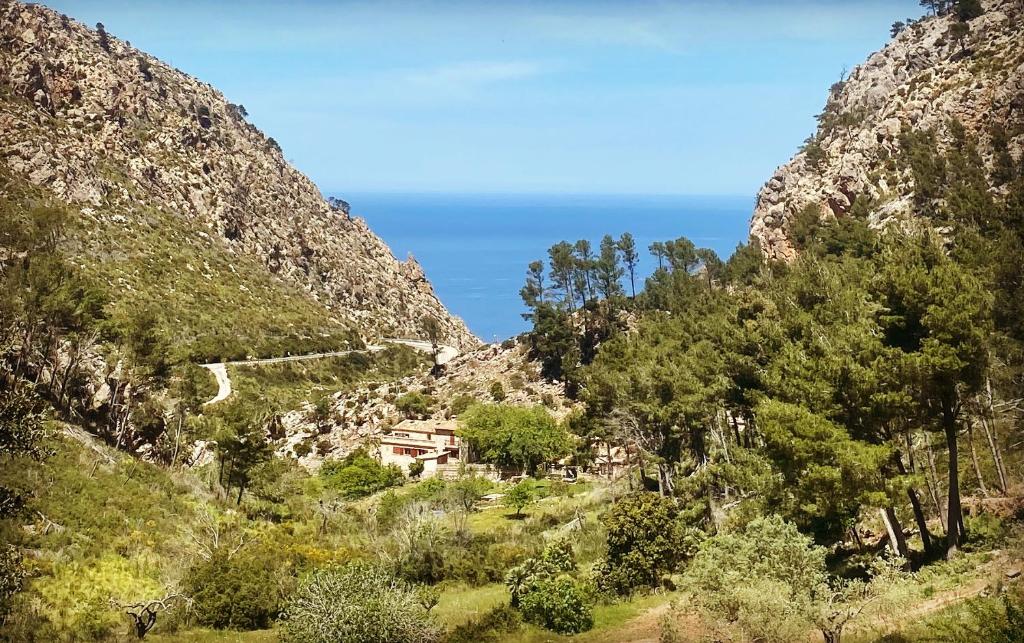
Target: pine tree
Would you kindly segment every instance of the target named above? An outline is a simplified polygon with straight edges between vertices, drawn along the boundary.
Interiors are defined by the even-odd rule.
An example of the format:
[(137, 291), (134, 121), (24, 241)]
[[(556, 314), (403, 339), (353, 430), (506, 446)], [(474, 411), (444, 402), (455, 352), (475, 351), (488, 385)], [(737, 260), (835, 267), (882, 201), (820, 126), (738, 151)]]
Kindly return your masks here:
[(616, 241), (609, 235), (605, 235), (600, 244), (600, 250), (596, 265), (597, 289), (605, 300), (611, 300), (624, 294), (620, 282), (624, 272), (620, 264)]
[(573, 246), (567, 242), (563, 241), (556, 244), (549, 249), (550, 269), (550, 275), (553, 286), (563, 292), (563, 304), (569, 311), (573, 311), (575, 307), (574, 279), (576, 264)]
[(520, 295), (524, 303), (530, 310), (530, 312), (521, 314), (525, 320), (533, 320), (536, 315), (536, 308), (545, 302), (545, 285), (544, 266), (543, 262), (538, 260), (530, 263), (528, 267), (526, 282), (520, 291)]
[(594, 289), (593, 284), (594, 258), (592, 248), (590, 242), (585, 239), (581, 239), (576, 242), (574, 247), (577, 260), (577, 268), (581, 277), (585, 289), (583, 299), (593, 298)]
[(634, 239), (630, 233), (627, 232), (622, 234), (618, 242), (618, 249), (621, 254), (623, 263), (624, 263), (628, 272), (631, 286), (631, 297), (635, 299), (636, 295), (635, 284), (635, 274), (638, 262), (638, 256)]

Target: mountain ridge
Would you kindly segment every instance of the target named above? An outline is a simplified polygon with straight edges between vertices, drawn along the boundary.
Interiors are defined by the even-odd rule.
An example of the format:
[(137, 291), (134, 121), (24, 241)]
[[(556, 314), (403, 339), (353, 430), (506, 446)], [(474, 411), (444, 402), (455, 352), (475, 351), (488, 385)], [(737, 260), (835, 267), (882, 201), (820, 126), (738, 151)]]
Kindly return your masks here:
[(749, 231), (769, 260), (791, 261), (796, 255), (792, 228), (802, 210), (812, 208), (823, 218), (848, 216), (857, 198), (864, 200), (864, 211), (873, 225), (914, 215), (916, 187), (912, 171), (898, 168), (895, 159), (903, 152), (901, 139), (908, 132), (934, 131), (938, 150), (944, 152), (956, 143), (953, 121), (961, 125), (968, 140), (976, 141), (993, 192), (1002, 189), (993, 175), (1000, 151), (1018, 160), (1024, 152), (1024, 8), (1015, 0), (985, 0), (982, 14), (964, 22), (968, 33), (961, 41), (952, 29), (959, 20), (954, 13), (925, 17), (904, 27), (891, 41), (831, 87), (817, 130), (789, 161), (778, 167), (758, 193)]
[(464, 348), (479, 343), (462, 321), (446, 310), (415, 259), (399, 261), (362, 219), (349, 216), (346, 203), (326, 201), (314, 184), (286, 161), (278, 144), (247, 121), (244, 107), (231, 103), (213, 87), (140, 51), (100, 29), (94, 31), (49, 8), (10, 1), (0, 6), (0, 155), (9, 171), (77, 209), (87, 236), (128, 235), (148, 223), (147, 207), (173, 217), (172, 224), (185, 227), (190, 235), (206, 235), (224, 254), (254, 258), (274, 278), (300, 289), (325, 308), (325, 317), (337, 317), (366, 337), (394, 335), (420, 337), (424, 317), (438, 319), (445, 342)]

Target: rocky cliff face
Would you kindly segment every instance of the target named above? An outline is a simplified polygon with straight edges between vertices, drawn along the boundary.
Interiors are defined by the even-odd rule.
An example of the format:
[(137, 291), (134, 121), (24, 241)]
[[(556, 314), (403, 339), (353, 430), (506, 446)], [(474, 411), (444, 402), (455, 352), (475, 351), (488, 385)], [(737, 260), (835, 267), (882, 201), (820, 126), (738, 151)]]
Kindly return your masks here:
[(795, 255), (789, 229), (798, 212), (812, 206), (824, 217), (847, 215), (855, 199), (866, 199), (872, 223), (879, 224), (891, 218), (914, 214), (912, 206), (915, 186), (909, 169), (892, 162), (900, 154), (900, 132), (934, 129), (940, 150), (951, 144), (950, 123), (957, 120), (969, 136), (977, 140), (983, 161), (991, 169), (994, 163), (993, 134), (997, 131), (1007, 136), (1009, 153), (1020, 160), (1024, 143), (1024, 8), (1019, 0), (987, 0), (984, 13), (968, 22), (969, 34), (961, 41), (949, 30), (958, 19), (952, 15), (927, 17), (909, 27), (832, 88), (816, 134), (789, 162), (781, 166), (759, 192), (749, 231), (769, 259), (791, 260)]
[[(427, 314), (440, 320), (445, 342), (464, 348), (478, 343), (461, 320), (446, 311), (414, 259), (401, 263), (361, 219), (349, 217), (345, 205), (325, 201), (314, 184), (286, 162), (277, 143), (246, 121), (245, 108), (230, 103), (217, 90), (101, 31), (94, 31), (47, 8), (0, 0), (0, 159), (13, 172), (70, 204), (99, 231), (131, 229), (133, 214), (145, 207), (178, 217), (191, 228), (223, 241), (226, 252), (253, 257), (281, 280), (298, 286), (365, 335), (421, 336), (420, 322)], [(102, 225), (110, 217), (121, 217), (121, 227)]]

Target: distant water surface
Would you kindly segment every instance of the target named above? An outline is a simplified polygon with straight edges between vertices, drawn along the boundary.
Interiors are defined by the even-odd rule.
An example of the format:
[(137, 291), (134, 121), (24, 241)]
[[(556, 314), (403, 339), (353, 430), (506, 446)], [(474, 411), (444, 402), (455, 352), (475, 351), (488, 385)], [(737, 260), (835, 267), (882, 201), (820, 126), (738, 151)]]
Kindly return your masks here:
[(529, 329), (520, 314), (525, 310), (518, 293), (523, 283), (528, 262), (545, 258), (548, 247), (562, 240), (590, 239), (595, 250), (606, 232), (617, 238), (626, 230), (634, 235), (641, 258), (637, 288), (657, 264), (647, 251), (649, 243), (686, 236), (698, 246), (713, 248), (724, 260), (746, 237), (754, 199), (734, 196), (480, 195), (382, 193), (346, 193), (339, 196), (349, 201), (353, 215), (364, 217), (375, 232), (385, 240), (400, 260), (412, 253), (421, 264), (443, 303), (485, 341), (501, 340)]

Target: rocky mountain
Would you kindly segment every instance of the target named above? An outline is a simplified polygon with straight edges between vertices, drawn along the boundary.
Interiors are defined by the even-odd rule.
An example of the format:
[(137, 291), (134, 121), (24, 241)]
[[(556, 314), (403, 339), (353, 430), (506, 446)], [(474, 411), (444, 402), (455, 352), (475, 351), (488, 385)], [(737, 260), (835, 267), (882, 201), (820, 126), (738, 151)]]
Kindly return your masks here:
[[(429, 315), (439, 320), (445, 343), (465, 348), (479, 343), (462, 321), (445, 310), (416, 260), (398, 261), (362, 219), (349, 216), (347, 203), (325, 200), (315, 185), (287, 162), (278, 144), (247, 121), (244, 106), (233, 104), (214, 88), (142, 52), (102, 29), (92, 30), (56, 12), (39, 6), (3, 0), (0, 4), (0, 158), (5, 172), (31, 184), (45, 197), (69, 205), (79, 237), (79, 259), (84, 263), (107, 261), (107, 280), (126, 298), (144, 286), (154, 268), (157, 242), (171, 240), (158, 251), (171, 254), (203, 245), (205, 254), (170, 270), (203, 273), (207, 280), (218, 280), (208, 255), (226, 258), (223, 273), (229, 277), (243, 265), (253, 266), (278, 289), (297, 291), (320, 308), (325, 319), (339, 320), (363, 336), (422, 336), (422, 320)], [(242, 322), (249, 304), (241, 300), (229, 313)], [(126, 249), (121, 238), (152, 238)], [(236, 295), (250, 288), (244, 282), (230, 285)], [(115, 271), (132, 264), (135, 279)], [(266, 306), (288, 308), (268, 296)]]
[[(411, 392), (429, 396), (432, 401), (430, 418), (441, 419), (458, 415), (460, 403), (500, 401), (504, 403), (523, 406), (545, 405), (556, 418), (562, 419), (578, 405), (566, 397), (564, 383), (546, 379), (540, 374), (540, 364), (527, 358), (528, 347), (520, 341), (509, 340), (502, 344), (488, 344), (462, 354), (446, 364), (443, 373), (437, 377), (422, 373), (391, 382), (369, 384), (350, 391), (335, 394), (332, 398), (330, 419), (319, 430), (311, 418), (313, 410), (311, 406), (284, 414), (282, 424), (286, 438), (278, 444), (279, 453), (298, 456), (304, 466), (315, 470), (326, 457), (338, 458), (379, 438), (382, 433), (404, 419), (395, 402)], [(495, 398), (496, 387), (502, 392)]]
[[(979, 154), (991, 173), (1001, 153), (1020, 160), (1024, 146), (1024, 5), (1018, 0), (986, 0), (981, 14), (962, 22), (955, 13), (924, 18), (907, 26), (886, 45), (832, 87), (816, 133), (791, 160), (779, 168), (759, 192), (749, 231), (769, 259), (790, 260), (796, 255), (790, 229), (798, 213), (809, 207), (817, 210), (822, 217), (847, 215), (856, 199), (865, 201), (871, 222), (876, 225), (893, 218), (914, 214), (914, 179), (911, 170), (899, 170), (891, 160), (901, 154), (901, 134), (934, 130), (936, 147), (942, 152), (952, 144), (958, 122), (968, 137), (977, 141)], [(991, 189), (1000, 190), (999, 181), (991, 180)]]

